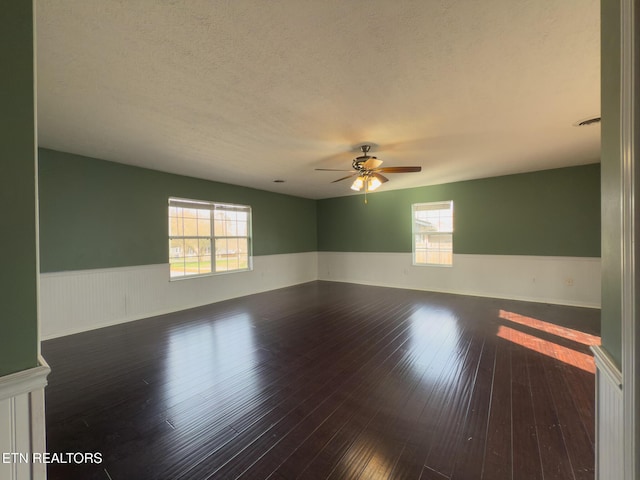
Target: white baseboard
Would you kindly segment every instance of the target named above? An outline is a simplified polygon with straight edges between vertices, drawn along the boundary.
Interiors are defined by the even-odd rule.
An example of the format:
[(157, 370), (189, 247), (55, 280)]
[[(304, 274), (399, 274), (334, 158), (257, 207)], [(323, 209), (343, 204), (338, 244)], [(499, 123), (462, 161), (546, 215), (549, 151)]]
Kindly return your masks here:
[(594, 354), (596, 368), (596, 480), (622, 480), (624, 476), (624, 452), (623, 433), (624, 429), (622, 375), (620, 371), (606, 353), (600, 346), (591, 347)]
[(50, 370), (44, 359), (40, 358), (40, 365), (34, 368), (8, 375), (0, 378), (0, 478), (8, 480), (46, 480), (46, 466), (43, 462), (21, 461), (14, 454), (22, 454), (22, 460), (32, 459), (32, 453), (43, 454), (46, 450), (44, 390), (47, 383), (46, 378)]
[(41, 338), (44, 340), (207, 304), (311, 281), (317, 280), (317, 252), (261, 256), (253, 258), (253, 270), (249, 271), (170, 281), (168, 264), (49, 273), (40, 275)]
[(337, 281), (362, 284), (450, 293), (595, 308), (600, 308), (600, 283), (601, 267), (600, 258), (519, 256), (507, 255), (454, 255), (453, 267), (425, 266), (413, 266), (411, 253), (318, 252), (318, 275), (320, 280)]

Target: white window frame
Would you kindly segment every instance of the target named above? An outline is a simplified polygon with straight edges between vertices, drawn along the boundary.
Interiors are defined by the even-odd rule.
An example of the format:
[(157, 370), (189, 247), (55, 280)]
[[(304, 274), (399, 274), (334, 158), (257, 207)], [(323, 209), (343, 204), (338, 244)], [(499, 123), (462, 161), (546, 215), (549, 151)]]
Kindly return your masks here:
[[(454, 209), (453, 200), (444, 200), (446, 201), (427, 202), (412, 204), (411, 212), (412, 232), (412, 265), (417, 266), (426, 266), (449, 267), (453, 267), (453, 237), (454, 229), (453, 225), (454, 219)], [(447, 234), (451, 235), (451, 252), (450, 250), (451, 259), (451, 263), (433, 262), (418, 262), (416, 259), (417, 252), (416, 247), (418, 235), (428, 235), (430, 234), (436, 235), (441, 234)], [(451, 230), (439, 230), (432, 232), (418, 232), (416, 226), (416, 210), (421, 209), (419, 207), (443, 205), (448, 203), (451, 214)], [(444, 252), (441, 249), (435, 250), (435, 249), (431, 251)], [(426, 251), (421, 248), (420, 251)], [(427, 254), (430, 251), (426, 249)], [(447, 249), (445, 252), (450, 253)]]
[[(167, 214), (168, 224), (168, 242), (169, 248), (168, 252), (170, 281), (204, 277), (208, 276), (250, 271), (253, 270), (252, 239), (252, 208), (248, 205), (235, 204), (215, 202), (173, 197), (169, 197)], [(208, 239), (210, 243), (211, 271), (202, 273), (192, 273), (176, 276), (171, 276), (171, 240), (199, 238)], [(202, 210), (209, 210), (210, 214), (209, 220), (210, 224), (210, 230), (209, 235), (201, 235), (197, 236), (185, 235), (171, 235), (171, 207), (178, 207)], [(229, 270), (216, 271), (216, 241), (222, 239), (246, 239), (247, 243), (247, 268), (236, 268)], [(228, 210), (229, 211), (234, 210), (247, 212), (248, 216), (247, 223), (247, 230), (246, 235), (237, 235), (233, 236), (225, 235), (216, 235), (215, 228), (215, 212)]]

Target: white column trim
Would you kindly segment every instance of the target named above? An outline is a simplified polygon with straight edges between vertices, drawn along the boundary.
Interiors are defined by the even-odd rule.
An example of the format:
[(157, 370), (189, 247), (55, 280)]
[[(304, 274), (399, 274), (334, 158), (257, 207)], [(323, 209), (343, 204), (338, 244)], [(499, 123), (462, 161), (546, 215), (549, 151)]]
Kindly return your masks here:
[[(23, 371), (0, 377), (0, 437), (0, 453), (16, 453), (25, 454), (42, 453), (46, 451), (46, 431), (44, 391), (50, 369), (45, 360), (39, 356), (39, 365)], [(36, 462), (24, 463), (18, 462), (0, 463), (0, 477), (12, 480), (46, 480), (46, 464)]]
[(50, 368), (43, 357), (39, 356), (39, 365), (33, 368), (0, 377), (0, 401), (8, 398), (15, 397), (22, 394), (31, 392), (35, 390), (44, 388), (47, 384), (47, 377), (50, 372)]
[(640, 461), (637, 457), (637, 449), (640, 445), (638, 419), (639, 400), (637, 374), (638, 345), (636, 336), (639, 332), (636, 305), (636, 249), (635, 238), (640, 236), (636, 231), (635, 216), (635, 184), (637, 180), (635, 176), (635, 133), (636, 99), (636, 44), (637, 38), (636, 13), (636, 0), (622, 0), (620, 14), (621, 48), (620, 133), (620, 145), (622, 158), (621, 171), (622, 232), (621, 236), (622, 314), (622, 362), (623, 400), (624, 480), (632, 480), (640, 477)]
[(40, 356), (41, 352), (41, 341), (40, 334), (41, 330), (40, 321), (40, 248), (39, 238), (40, 236), (39, 225), (39, 184), (38, 139), (37, 80), (37, 27), (36, 20), (37, 16), (36, 7), (36, 1), (32, 0), (32, 23), (33, 45), (33, 73), (34, 137), (34, 156), (35, 210), (35, 240), (36, 270), (35, 274), (36, 278), (36, 311), (37, 333), (37, 355)]
[(608, 377), (609, 381), (616, 385), (621, 389), (622, 387), (622, 374), (606, 351), (600, 345), (595, 345), (590, 347), (591, 350), (594, 354), (595, 363), (597, 368)]
[(595, 412), (595, 439), (596, 443), (595, 454), (595, 480), (623, 480), (624, 458), (623, 429), (624, 431), (622, 380), (622, 374), (618, 367), (605, 350), (598, 346), (592, 346), (591, 349), (594, 354), (596, 369), (595, 381), (596, 385)]

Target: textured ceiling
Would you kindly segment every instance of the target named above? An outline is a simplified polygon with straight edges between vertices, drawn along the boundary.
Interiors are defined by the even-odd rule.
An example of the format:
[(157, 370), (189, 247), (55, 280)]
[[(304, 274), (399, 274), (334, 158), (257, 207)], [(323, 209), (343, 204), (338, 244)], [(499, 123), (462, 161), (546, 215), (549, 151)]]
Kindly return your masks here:
[(220, 0), (37, 0), (38, 133), (40, 146), (171, 172), (312, 198), (322, 198), (350, 194), (349, 182), (329, 183), (343, 174), (317, 171), (313, 168), (348, 168), (361, 143), (370, 143), (385, 166), (421, 165), (422, 173), (390, 174), (386, 190), (588, 163), (599, 162), (600, 126), (573, 127), (575, 121), (599, 114), (599, 0), (321, 0)]

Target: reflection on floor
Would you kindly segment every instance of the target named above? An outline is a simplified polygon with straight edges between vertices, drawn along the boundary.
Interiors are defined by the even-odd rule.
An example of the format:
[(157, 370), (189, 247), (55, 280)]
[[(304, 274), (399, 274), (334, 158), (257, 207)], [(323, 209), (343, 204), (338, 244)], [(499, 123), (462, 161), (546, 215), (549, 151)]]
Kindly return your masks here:
[(599, 343), (599, 314), (597, 310), (326, 282), (315, 282), (44, 342), (43, 354), (53, 368), (46, 393), (49, 452), (102, 452), (102, 464), (50, 464), (49, 479), (247, 479), (340, 478), (383, 479), (594, 479), (594, 367), (587, 345)]

